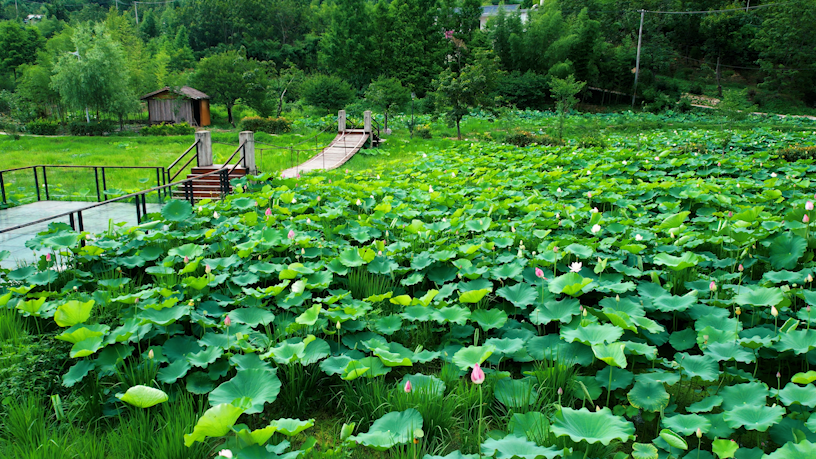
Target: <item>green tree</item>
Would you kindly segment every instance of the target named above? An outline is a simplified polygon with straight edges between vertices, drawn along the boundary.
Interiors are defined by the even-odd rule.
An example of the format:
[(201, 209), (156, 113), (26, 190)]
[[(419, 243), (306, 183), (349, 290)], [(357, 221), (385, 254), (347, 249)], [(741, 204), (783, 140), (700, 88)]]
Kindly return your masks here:
[(73, 42), (77, 52), (61, 56), (54, 67), (51, 83), (51, 87), (58, 92), (66, 106), (76, 109), (86, 108), (86, 121), (90, 122), (88, 108), (93, 106), (96, 110), (118, 115), (121, 124), (124, 116), (138, 108), (138, 102), (135, 95), (129, 86), (129, 76), (122, 47), (107, 34), (103, 26), (95, 28), (79, 27), (74, 31)]
[(490, 52), (480, 51), (472, 63), (465, 65), (460, 72), (456, 73), (448, 69), (444, 70), (437, 81), (435, 81), (437, 101), (449, 120), (456, 125), (458, 139), (462, 139), (460, 123), (463, 117), (476, 107), (489, 107), (495, 104), (494, 90), (502, 72), (498, 67), (497, 59)]
[(349, 83), (336, 76), (317, 74), (305, 80), (301, 88), (302, 95), (308, 104), (327, 111), (342, 109), (347, 104), (353, 100), (355, 92)]
[(196, 87), (212, 97), (213, 102), (226, 105), (228, 116), (228, 122), (235, 126), (232, 110), (238, 99), (250, 96), (261, 88), (265, 88), (264, 81), (265, 76), (260, 64), (255, 59), (248, 59), (235, 51), (227, 51), (210, 56), (201, 60), (192, 79)]
[(330, 7), (330, 23), (327, 31), (321, 40), (320, 55), (322, 65), (330, 73), (336, 75), (350, 83), (358, 89), (365, 87), (376, 75), (375, 67), (381, 65), (373, 59), (376, 54), (372, 52), (375, 48), (372, 38), (373, 29), (371, 21), (372, 8), (367, 0), (336, 0)]
[(716, 109), (723, 115), (732, 130), (735, 123), (746, 120), (752, 112), (757, 111), (757, 106), (750, 103), (747, 97), (747, 88), (740, 90), (729, 90), (724, 92), (724, 96), (720, 102), (716, 105)]
[(411, 100), (410, 90), (402, 85), (400, 81), (394, 78), (389, 78), (381, 77), (371, 83), (367, 89), (365, 95), (365, 99), (384, 112), (384, 129), (388, 131), (388, 115), (390, 111), (396, 110)]
[(21, 27), (18, 23), (11, 21), (0, 22), (0, 69), (7, 71), (12, 71), (16, 80), (17, 74), (17, 69), (20, 65), (32, 63), (37, 59), (37, 50), (43, 46), (45, 41), (36, 28), (29, 27), (25, 28)]
[(387, 74), (398, 79), (420, 97), (424, 97), (425, 93), (431, 89), (434, 76), (439, 74), (440, 64), (444, 60), (443, 45), (444, 35), (440, 26), (436, 23), (434, 15), (429, 13), (438, 10), (437, 0), (394, 0), (391, 4), (393, 23), (392, 45), (394, 49), (394, 53), (390, 62), (390, 70)]
[(582, 90), (586, 83), (584, 82), (576, 81), (574, 75), (570, 74), (565, 78), (552, 78), (550, 85), (551, 96), (555, 99), (559, 125), (558, 130), (559, 141), (563, 138), (563, 131), (566, 118), (568, 111), (579, 101), (575, 96)]

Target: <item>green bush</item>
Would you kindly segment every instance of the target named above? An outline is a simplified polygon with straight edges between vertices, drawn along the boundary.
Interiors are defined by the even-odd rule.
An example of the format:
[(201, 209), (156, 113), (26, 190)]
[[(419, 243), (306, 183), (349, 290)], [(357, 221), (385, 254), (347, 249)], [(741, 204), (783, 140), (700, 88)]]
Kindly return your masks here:
[(68, 124), (69, 131), (71, 135), (80, 136), (92, 136), (103, 135), (106, 133), (112, 132), (116, 128), (116, 124), (110, 121), (103, 121), (91, 123), (87, 123), (83, 121), (76, 121)]
[(427, 125), (417, 125), (414, 130), (414, 134), (419, 138), (424, 139), (431, 139), (432, 135), (430, 126), (426, 124)]
[(781, 158), (791, 162), (806, 159), (816, 159), (816, 146), (791, 146), (778, 151), (776, 152)]
[(534, 134), (530, 132), (518, 130), (512, 132), (507, 134), (504, 140), (504, 142), (520, 147), (525, 147), (533, 144), (542, 145), (561, 145), (564, 143), (555, 138), (545, 134)]
[(269, 117), (265, 118), (254, 116), (246, 117), (241, 120), (241, 129), (245, 131), (264, 132), (270, 134), (277, 134), (291, 132), (292, 125), (290, 121), (282, 117), (277, 118)]
[(186, 135), (193, 134), (196, 130), (185, 122), (175, 124), (167, 123), (162, 123), (143, 127), (140, 131), (140, 135), (153, 136)]
[(305, 81), (301, 87), (302, 94), (307, 103), (315, 107), (329, 111), (342, 109), (346, 105), (352, 101), (355, 95), (355, 91), (350, 84), (338, 77), (319, 74), (311, 77)]
[(25, 126), (28, 133), (38, 135), (56, 135), (59, 131), (61, 126), (58, 121), (53, 121), (42, 119), (37, 119), (26, 124)]

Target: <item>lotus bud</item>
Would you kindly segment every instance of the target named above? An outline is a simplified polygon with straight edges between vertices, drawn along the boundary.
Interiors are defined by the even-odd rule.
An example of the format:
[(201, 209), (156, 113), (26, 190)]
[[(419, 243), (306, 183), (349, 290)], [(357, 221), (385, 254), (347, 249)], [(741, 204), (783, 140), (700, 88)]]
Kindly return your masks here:
[(272, 211), (271, 208), (268, 207), (265, 212), (265, 215), (268, 217), (272, 215)]
[(779, 371), (776, 374), (776, 378), (779, 379), (781, 378), (781, 375)]
[(592, 197), (592, 193), (591, 192), (587, 192), (587, 197), (590, 198)]
[(740, 307), (736, 307), (735, 310), (735, 315), (737, 316), (741, 315), (741, 309)]
[(362, 204), (361, 200), (358, 198), (356, 202), (356, 205), (359, 206)]
[(808, 215), (806, 214), (805, 214), (802, 219), (803, 223), (809, 223), (810, 220)]
[(714, 280), (712, 280), (709, 285), (709, 288), (711, 292), (715, 292), (717, 290), (717, 286)]
[(307, 224), (311, 224), (311, 219), (309, 218), (307, 218), (306, 222)]
[(559, 193), (562, 193), (562, 190), (559, 186), (556, 191)]
[(636, 234), (635, 236), (635, 240), (638, 241), (642, 241), (643, 239), (643, 238), (640, 234)]
[(188, 256), (184, 256), (183, 262), (186, 264), (190, 263), (189, 262), (189, 260)]
[(743, 272), (744, 270), (744, 266), (741, 264), (738, 265), (738, 270), (739, 272)]
[(382, 251), (378, 251), (378, 256), (382, 256), (383, 255)]
[(321, 200), (321, 196), (317, 196), (317, 199), (316, 197), (317, 202), (320, 202)]
[(809, 283), (813, 282), (813, 278), (812, 274), (808, 274), (807, 278), (806, 279), (807, 282)]
[(429, 193), (433, 193), (434, 192), (432, 186), (429, 186)]
[(229, 316), (227, 315), (224, 320), (224, 323), (228, 328), (231, 324), (231, 320)]
[(773, 317), (777, 317), (779, 313), (778, 312), (777, 308), (774, 306), (772, 306), (771, 309), (771, 314)]
[(404, 388), (404, 392), (409, 393), (412, 391), (412, 386), (410, 380), (408, 380), (405, 385)]
[(696, 433), (696, 435), (698, 439), (701, 439), (702, 435), (703, 435), (701, 429), (699, 428), (697, 428)]
[(295, 234), (294, 230), (290, 229), (290, 230), (287, 235), (288, 239), (293, 240), (295, 236)]
[(596, 405), (596, 412), (601, 412), (601, 409), (599, 405)]
[(139, 298), (137, 297), (135, 298), (134, 299), (134, 303), (137, 304), (138, 304), (139, 300)]
[(76, 293), (78, 290), (78, 286), (74, 286), (73, 289)]
[(515, 229), (512, 225), (511, 228), (511, 233), (515, 233)]
[(210, 274), (212, 270), (210, 266), (209, 265), (205, 265), (205, 272), (206, 274)]
[(154, 357), (154, 353), (153, 349), (150, 349), (148, 353), (148, 358), (152, 360)]
[(585, 317), (587, 317), (588, 313), (586, 309), (585, 308), (582, 312), (582, 316)]
[(560, 250), (559, 249), (558, 246), (554, 246), (553, 248), (553, 252), (556, 253)]
[(224, 449), (218, 452), (217, 456), (220, 457), (233, 458), (233, 453), (228, 449)]
[(620, 294), (616, 295), (615, 300), (616, 298), (616, 302), (619, 302), (620, 300), (620, 296), (618, 295)]
[(473, 383), (479, 385), (483, 383), (485, 379), (485, 374), (478, 363), (474, 365), (471, 375), (471, 379)]
[(807, 201), (805, 205), (805, 209), (808, 211), (810, 211), (814, 209), (814, 205), (812, 201)]
[(538, 267), (536, 268), (535, 269), (535, 273), (536, 277), (540, 278), (544, 278), (544, 273), (542, 269)]
[(728, 218), (729, 218), (733, 217), (733, 213), (734, 212), (730, 211), (728, 213)]
[(339, 330), (340, 330), (342, 325), (341, 324), (338, 320), (336, 323), (336, 329)]
[(560, 386), (557, 390), (557, 394), (560, 396), (563, 395), (563, 390)]
[(219, 215), (217, 211), (216, 210), (213, 214), (213, 218), (215, 219), (219, 218)]

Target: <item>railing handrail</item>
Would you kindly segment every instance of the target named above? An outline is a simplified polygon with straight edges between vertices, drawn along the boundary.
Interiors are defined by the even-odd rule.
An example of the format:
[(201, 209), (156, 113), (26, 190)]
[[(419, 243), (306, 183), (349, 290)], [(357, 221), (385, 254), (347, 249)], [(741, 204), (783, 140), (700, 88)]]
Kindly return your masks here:
[(172, 163), (166, 168), (168, 171), (178, 163), (185, 156), (194, 148), (198, 145), (199, 141), (198, 139), (183, 153)]
[(0, 170), (0, 173), (14, 172), (15, 171), (36, 168), (101, 168), (112, 169), (112, 168), (135, 169), (162, 169), (162, 166), (130, 166), (96, 165), (64, 165), (42, 164), (34, 165), (2, 170)]
[(219, 173), (226, 168), (226, 166), (216, 170), (177, 182), (171, 183), (132, 193), (100, 202), (92, 204), (86, 207), (47, 217), (34, 221), (8, 228), (0, 229), (0, 234), (12, 231), (26, 227), (50, 221), (59, 218), (68, 216), (111, 203), (148, 194), (150, 193), (184, 184), (200, 178), (205, 177)]

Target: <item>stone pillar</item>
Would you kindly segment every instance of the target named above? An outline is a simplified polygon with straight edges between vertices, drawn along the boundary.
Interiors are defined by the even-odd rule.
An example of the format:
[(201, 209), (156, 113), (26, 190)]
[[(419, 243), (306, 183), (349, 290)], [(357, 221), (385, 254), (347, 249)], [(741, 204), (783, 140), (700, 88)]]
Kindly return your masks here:
[(200, 167), (213, 166), (212, 140), (210, 131), (197, 131), (195, 134), (195, 138), (198, 143), (196, 149), (198, 160), (198, 164)]
[(371, 135), (372, 131), (372, 111), (368, 110), (364, 112), (364, 131), (366, 134)]
[(254, 175), (258, 174), (255, 159), (255, 150), (254, 131), (243, 131), (239, 133), (239, 145), (244, 144), (244, 149), (243, 153), (244, 157), (244, 164), (249, 174)]
[(345, 110), (340, 110), (338, 113), (338, 132), (340, 133), (345, 132), (346, 128), (346, 114)]

